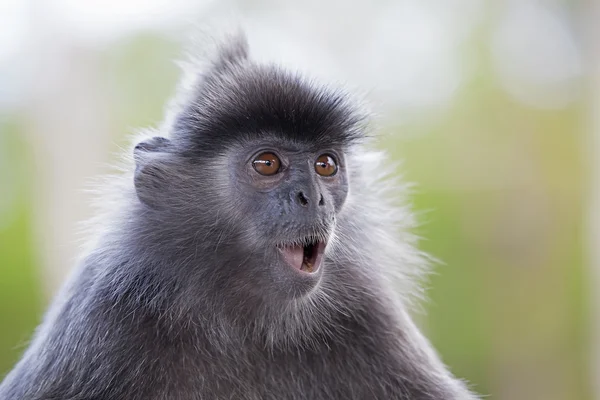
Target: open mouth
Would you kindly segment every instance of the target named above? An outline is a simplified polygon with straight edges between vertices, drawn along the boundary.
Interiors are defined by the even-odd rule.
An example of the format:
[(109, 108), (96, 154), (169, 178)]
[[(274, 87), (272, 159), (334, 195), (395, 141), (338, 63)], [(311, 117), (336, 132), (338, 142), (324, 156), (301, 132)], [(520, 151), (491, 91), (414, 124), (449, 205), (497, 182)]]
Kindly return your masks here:
[(298, 270), (308, 273), (313, 273), (319, 270), (323, 254), (326, 244), (325, 242), (316, 238), (310, 238), (302, 244), (297, 244), (280, 246), (280, 249), (286, 262), (292, 267)]

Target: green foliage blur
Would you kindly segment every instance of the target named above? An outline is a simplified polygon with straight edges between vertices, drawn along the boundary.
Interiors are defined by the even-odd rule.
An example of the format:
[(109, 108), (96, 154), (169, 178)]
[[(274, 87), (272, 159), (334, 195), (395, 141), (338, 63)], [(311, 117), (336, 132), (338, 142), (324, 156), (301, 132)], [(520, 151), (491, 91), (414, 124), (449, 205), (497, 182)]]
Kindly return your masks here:
[[(428, 283), (429, 300), (424, 305), (427, 314), (418, 316), (422, 327), (455, 374), (470, 381), (476, 391), (498, 399), (516, 399), (510, 391), (519, 386), (519, 393), (530, 393), (529, 399), (562, 400), (591, 400), (588, 360), (589, 343), (585, 284), (583, 207), (586, 175), (584, 149), (585, 135), (581, 120), (585, 104), (577, 103), (559, 111), (540, 111), (520, 104), (508, 97), (495, 80), (485, 52), (475, 43), (468, 53), (477, 66), (477, 75), (461, 88), (449, 109), (388, 127), (380, 144), (402, 163), (399, 171), (408, 181), (415, 182), (412, 199), (421, 224), (416, 233), (423, 237), (422, 248), (441, 261)], [(0, 221), (0, 376), (4, 375), (17, 360), (38, 322), (48, 301), (43, 292), (38, 256), (33, 238), (32, 221), (33, 211), (27, 183), (35, 179), (28, 145), (22, 138), (28, 122), (24, 116), (14, 115), (0, 126), (1, 157), (9, 157), (10, 173), (16, 183), (11, 188), (16, 208)], [(120, 100), (113, 110), (114, 153), (118, 150), (134, 127), (152, 126), (160, 121), (166, 100), (172, 92), (179, 71), (170, 61), (179, 54), (177, 46), (160, 36), (144, 35), (105, 50), (101, 55), (104, 79)]]

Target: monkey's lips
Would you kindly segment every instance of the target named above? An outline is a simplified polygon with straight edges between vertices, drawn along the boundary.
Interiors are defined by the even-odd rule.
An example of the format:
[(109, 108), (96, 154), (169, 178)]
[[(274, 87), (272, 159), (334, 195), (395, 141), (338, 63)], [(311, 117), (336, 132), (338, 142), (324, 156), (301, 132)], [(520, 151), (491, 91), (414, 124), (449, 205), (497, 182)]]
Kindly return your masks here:
[(286, 263), (295, 269), (308, 273), (314, 273), (318, 271), (321, 264), (326, 243), (322, 241), (315, 240), (315, 241), (307, 244), (289, 245), (280, 246), (280, 250)]

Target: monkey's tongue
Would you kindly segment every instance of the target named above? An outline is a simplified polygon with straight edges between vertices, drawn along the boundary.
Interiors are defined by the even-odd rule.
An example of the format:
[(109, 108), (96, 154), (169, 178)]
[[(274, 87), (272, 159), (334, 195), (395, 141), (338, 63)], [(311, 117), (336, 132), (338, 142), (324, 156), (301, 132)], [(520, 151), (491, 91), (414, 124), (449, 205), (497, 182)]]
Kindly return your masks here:
[(304, 258), (304, 246), (286, 246), (282, 248), (282, 253), (285, 260), (289, 265), (299, 270), (302, 269), (302, 266)]

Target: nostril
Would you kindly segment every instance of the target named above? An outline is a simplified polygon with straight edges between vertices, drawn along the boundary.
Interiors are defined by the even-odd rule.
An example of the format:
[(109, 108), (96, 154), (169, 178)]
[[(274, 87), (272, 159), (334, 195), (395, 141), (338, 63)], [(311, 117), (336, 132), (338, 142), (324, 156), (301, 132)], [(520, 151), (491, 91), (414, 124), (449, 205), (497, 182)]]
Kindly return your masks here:
[(322, 193), (320, 196), (319, 206), (323, 206), (325, 204), (324, 199)]
[(302, 193), (304, 192), (299, 192), (297, 196), (297, 197), (299, 201), (302, 206), (306, 206), (308, 203), (308, 198)]

